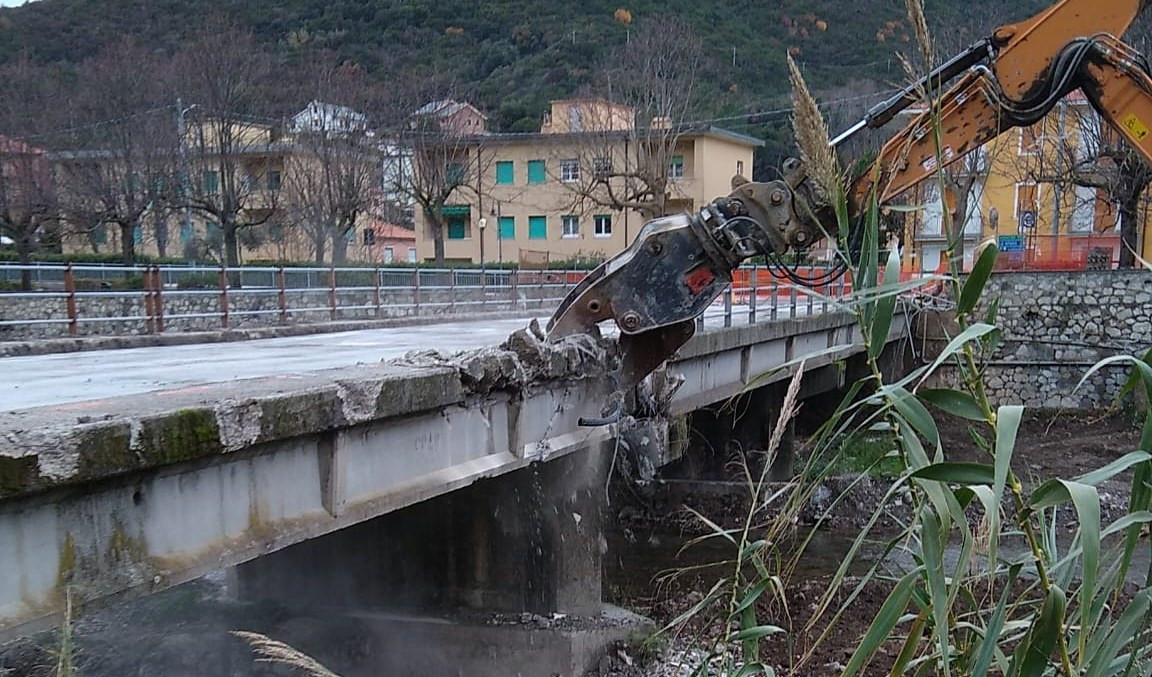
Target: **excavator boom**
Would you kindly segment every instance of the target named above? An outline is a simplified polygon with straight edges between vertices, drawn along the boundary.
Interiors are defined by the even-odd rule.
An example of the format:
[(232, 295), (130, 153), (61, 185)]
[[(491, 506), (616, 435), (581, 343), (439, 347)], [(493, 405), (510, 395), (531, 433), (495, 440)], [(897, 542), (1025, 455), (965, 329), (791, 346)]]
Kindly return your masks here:
[[(1011, 128), (1036, 124), (1066, 95), (1080, 88), (1104, 119), (1152, 164), (1152, 78), (1145, 58), (1119, 39), (1151, 0), (1061, 0), (1032, 18), (1002, 27), (929, 73), (924, 79), (869, 110), (865, 117), (831, 142), (835, 148), (862, 130), (879, 128), (913, 106), (921, 106), (906, 125), (888, 140), (873, 163), (850, 181), (848, 193), (849, 228), (853, 226), (873, 198), (884, 205)], [(550, 340), (589, 330), (611, 318), (621, 330), (622, 366), (617, 376), (617, 389), (627, 391), (692, 337), (695, 319), (720, 295), (741, 262), (758, 254), (777, 259), (787, 252), (807, 249), (821, 239), (839, 234), (836, 211), (796, 159), (784, 164), (781, 180), (757, 183), (734, 177), (732, 193), (703, 207), (698, 213), (666, 217), (647, 223), (631, 246), (590, 274), (562, 303), (548, 326)], [(844, 272), (841, 265), (818, 279), (793, 279), (800, 284), (819, 285)]]

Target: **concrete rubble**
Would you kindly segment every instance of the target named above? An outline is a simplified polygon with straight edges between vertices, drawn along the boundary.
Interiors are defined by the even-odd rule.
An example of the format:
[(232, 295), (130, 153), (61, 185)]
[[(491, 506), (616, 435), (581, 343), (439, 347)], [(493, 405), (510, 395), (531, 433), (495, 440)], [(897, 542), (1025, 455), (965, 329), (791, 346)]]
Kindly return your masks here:
[(534, 319), (530, 325), (513, 333), (502, 345), (450, 354), (429, 350), (374, 365), (307, 373), (293, 379), (261, 378), (166, 392), (161, 399), (150, 394), (0, 413), (0, 499), (170, 464), (224, 454), (260, 444), (448, 406), (498, 392), (521, 392), (558, 381), (603, 378), (617, 363), (615, 341), (590, 335), (575, 335), (550, 344)]

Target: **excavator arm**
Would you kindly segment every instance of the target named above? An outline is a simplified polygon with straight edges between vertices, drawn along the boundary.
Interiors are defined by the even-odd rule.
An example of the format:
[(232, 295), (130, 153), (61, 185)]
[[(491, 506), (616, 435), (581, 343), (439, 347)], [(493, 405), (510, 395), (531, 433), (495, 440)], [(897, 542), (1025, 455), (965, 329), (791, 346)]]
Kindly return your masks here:
[[(873, 192), (881, 204), (888, 203), (951, 163), (957, 161), (1010, 128), (1036, 124), (1068, 93), (1080, 88), (1104, 118), (1152, 163), (1152, 78), (1145, 58), (1118, 39), (1151, 0), (1062, 0), (1028, 20), (1000, 28), (904, 90), (871, 109), (861, 120), (831, 142), (834, 148), (864, 129), (877, 129), (926, 98), (932, 102), (886, 142), (876, 159), (849, 182), (849, 223), (857, 223)], [(616, 376), (619, 391), (630, 389), (692, 337), (696, 319), (722, 292), (743, 260), (760, 255), (775, 257), (807, 248), (839, 231), (834, 207), (827, 203), (798, 160), (788, 160), (778, 181), (753, 183), (736, 176), (731, 194), (706, 205), (697, 213), (665, 217), (648, 222), (628, 249), (599, 267), (568, 295), (547, 325), (550, 340), (586, 331), (611, 318), (620, 329), (622, 364)], [(823, 285), (828, 279), (809, 279), (796, 282)]]

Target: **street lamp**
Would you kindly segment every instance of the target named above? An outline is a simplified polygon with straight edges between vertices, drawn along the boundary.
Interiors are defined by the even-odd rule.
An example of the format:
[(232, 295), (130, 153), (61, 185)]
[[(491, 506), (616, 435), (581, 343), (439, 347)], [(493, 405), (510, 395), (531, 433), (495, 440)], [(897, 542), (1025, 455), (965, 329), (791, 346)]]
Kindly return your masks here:
[(480, 243), (480, 257), (481, 261), (482, 281), (485, 277), (485, 235), (487, 224), (487, 218), (481, 217), (478, 222)]
[(495, 203), (495, 207), (491, 210), (490, 215), (496, 218), (497, 220), (498, 259), (502, 267), (503, 262), (502, 247), (502, 234), (500, 231), (501, 203), (498, 199)]

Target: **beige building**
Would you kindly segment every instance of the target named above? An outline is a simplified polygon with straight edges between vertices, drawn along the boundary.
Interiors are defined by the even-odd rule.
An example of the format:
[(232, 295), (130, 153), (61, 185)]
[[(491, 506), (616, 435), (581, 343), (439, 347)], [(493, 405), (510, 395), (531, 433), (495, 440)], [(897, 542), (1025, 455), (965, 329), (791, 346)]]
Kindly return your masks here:
[[(626, 169), (632, 158), (644, 156), (633, 151), (647, 137), (619, 128), (627, 109), (609, 104), (597, 111), (593, 101), (556, 101), (539, 134), (487, 134), (463, 145), (460, 167), (469, 173), (467, 191), (458, 188), (443, 208), (445, 259), (452, 262), (520, 262), (526, 265), (542, 265), (575, 259), (602, 260), (622, 251), (633, 241), (647, 219), (636, 209), (612, 209), (590, 196), (591, 179), (613, 167)], [(667, 186), (664, 213), (690, 212), (730, 192), (732, 176), (750, 174), (754, 149), (763, 144), (759, 139), (713, 127), (700, 127), (659, 134), (668, 141), (658, 156), (667, 163), (660, 173)], [(434, 236), (426, 214), (416, 210), (416, 244), (420, 261), (434, 261)], [(586, 131), (578, 133), (566, 132), (574, 106)], [(588, 129), (588, 121), (600, 120), (607, 129)]]

